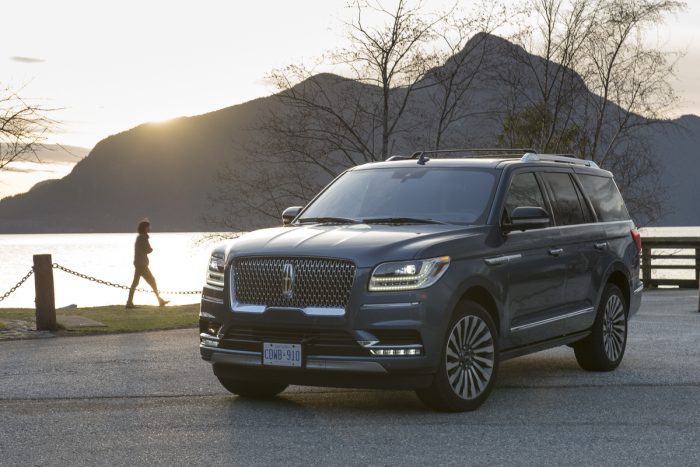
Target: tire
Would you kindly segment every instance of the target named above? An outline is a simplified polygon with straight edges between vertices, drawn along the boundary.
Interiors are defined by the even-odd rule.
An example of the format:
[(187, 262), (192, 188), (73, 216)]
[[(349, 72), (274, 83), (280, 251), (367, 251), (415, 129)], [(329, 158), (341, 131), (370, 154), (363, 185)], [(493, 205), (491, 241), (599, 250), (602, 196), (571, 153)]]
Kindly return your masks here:
[(418, 397), (428, 406), (436, 410), (450, 412), (462, 412), (476, 410), (488, 398), (496, 379), (500, 360), (497, 343), (498, 332), (492, 319), (485, 309), (475, 302), (467, 301), (462, 303), (450, 322), (443, 345), (439, 368), (436, 373), (431, 387), (417, 391)]
[(627, 318), (628, 314), (627, 305), (621, 291), (616, 285), (608, 283), (605, 288), (601, 299), (595, 321), (591, 330), (591, 335), (575, 344), (574, 349), (576, 359), (581, 368), (588, 371), (611, 371), (618, 367), (624, 355), (627, 337)]
[(287, 388), (288, 384), (262, 383), (236, 380), (217, 376), (218, 379), (222, 386), (230, 392), (238, 396), (259, 399), (268, 399), (273, 397), (284, 391)]

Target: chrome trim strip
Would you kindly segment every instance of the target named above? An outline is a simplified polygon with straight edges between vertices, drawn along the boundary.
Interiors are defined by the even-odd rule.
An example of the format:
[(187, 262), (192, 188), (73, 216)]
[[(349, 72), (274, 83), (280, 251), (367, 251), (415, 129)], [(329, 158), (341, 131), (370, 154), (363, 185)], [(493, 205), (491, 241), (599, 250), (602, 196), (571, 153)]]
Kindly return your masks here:
[[(304, 368), (315, 370), (350, 371), (377, 373), (387, 373), (386, 369), (378, 362), (345, 360), (327, 356), (314, 356), (306, 358), (306, 364)], [(210, 363), (224, 363), (251, 366), (262, 366), (262, 357), (260, 352), (251, 352), (223, 349), (200, 345), (202, 347), (212, 351)]]
[(235, 301), (232, 305), (233, 312), (260, 314), (264, 313), (268, 310), (276, 310), (301, 311), (308, 316), (345, 316), (345, 309), (339, 308), (333, 308), (311, 307), (304, 308), (284, 307), (269, 307), (262, 305), (242, 304)]
[(205, 318), (216, 319), (216, 318), (213, 314), (206, 312), (200, 310), (199, 316)]
[(241, 304), (237, 302), (232, 302), (232, 309), (234, 312), (262, 314), (265, 310), (265, 305), (255, 305)]
[(491, 266), (506, 264), (518, 260), (522, 258), (522, 254), (513, 254), (515, 255), (510, 255), (488, 258), (484, 259), (485, 263)]
[(574, 317), (580, 315), (595, 311), (593, 307), (583, 309), (563, 315), (557, 316), (539, 321), (513, 327), (510, 328), (510, 332), (516, 332), (525, 330), (542, 325), (557, 321)]
[(307, 308), (303, 308), (302, 311), (305, 314), (311, 316), (345, 316), (345, 309), (339, 308), (323, 308), (309, 307)]
[(261, 354), (258, 352), (250, 352), (229, 350), (200, 345), (200, 346), (213, 351), (210, 360), (207, 360), (211, 363), (224, 363), (251, 366), (261, 366)]
[(638, 288), (633, 291), (634, 294), (638, 294), (638, 293), (642, 292), (643, 288), (644, 288), (644, 284), (642, 283)]
[(386, 369), (380, 364), (376, 362), (361, 361), (339, 360), (321, 357), (308, 357), (306, 361), (306, 368), (316, 370), (326, 370), (349, 371), (376, 373), (387, 373)]
[(224, 299), (220, 299), (215, 297), (208, 296), (203, 294), (202, 296), (202, 300), (205, 301), (212, 303), (219, 304), (224, 304)]
[(373, 309), (394, 308), (406, 308), (419, 306), (420, 302), (406, 302), (404, 303), (379, 303), (365, 304), (360, 307), (363, 309)]
[[(359, 344), (371, 350), (396, 349), (412, 349), (416, 348), (419, 349), (423, 349), (423, 345), (419, 344), (392, 345), (367, 345)], [(360, 343), (360, 341), (357, 342)]]

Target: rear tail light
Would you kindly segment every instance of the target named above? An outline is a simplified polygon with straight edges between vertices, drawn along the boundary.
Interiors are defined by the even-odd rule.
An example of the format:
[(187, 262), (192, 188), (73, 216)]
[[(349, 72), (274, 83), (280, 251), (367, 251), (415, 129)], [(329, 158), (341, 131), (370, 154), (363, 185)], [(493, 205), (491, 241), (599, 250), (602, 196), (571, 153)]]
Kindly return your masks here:
[(638, 253), (642, 251), (642, 242), (640, 233), (635, 229), (631, 229), (631, 235), (633, 239)]

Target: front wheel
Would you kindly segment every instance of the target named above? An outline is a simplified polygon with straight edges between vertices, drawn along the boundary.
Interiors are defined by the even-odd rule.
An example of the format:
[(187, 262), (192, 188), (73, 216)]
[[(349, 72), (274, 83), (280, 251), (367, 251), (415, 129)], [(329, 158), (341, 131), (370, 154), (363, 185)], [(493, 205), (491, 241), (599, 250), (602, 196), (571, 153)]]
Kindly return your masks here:
[(222, 386), (230, 392), (237, 395), (244, 397), (263, 399), (271, 398), (282, 392), (287, 388), (288, 384), (262, 383), (236, 380), (217, 376), (218, 379)]
[(600, 302), (599, 309), (591, 331), (591, 335), (574, 345), (575, 356), (581, 368), (590, 371), (611, 371), (618, 367), (624, 355), (627, 337), (627, 306), (623, 295), (619, 288), (613, 284), (607, 284)]
[(486, 310), (475, 302), (464, 302), (450, 323), (443, 348), (440, 366), (436, 373), (431, 387), (417, 391), (418, 396), (426, 405), (437, 410), (453, 412), (471, 411), (477, 409), (488, 397), (493, 387), (497, 374), (499, 362), (496, 328), (491, 317)]

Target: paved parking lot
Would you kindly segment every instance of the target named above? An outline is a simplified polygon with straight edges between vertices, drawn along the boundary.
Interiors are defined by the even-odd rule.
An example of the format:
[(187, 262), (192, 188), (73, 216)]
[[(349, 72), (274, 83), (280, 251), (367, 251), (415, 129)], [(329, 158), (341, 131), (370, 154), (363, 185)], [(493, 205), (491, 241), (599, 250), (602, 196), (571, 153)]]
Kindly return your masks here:
[(642, 311), (631, 321), (627, 354), (619, 370), (601, 375), (580, 371), (569, 348), (564, 347), (504, 362), (497, 387), (480, 411), (462, 414), (440, 414), (425, 409), (411, 392), (325, 389), (292, 387), (275, 400), (266, 402), (237, 399), (219, 387), (208, 366), (198, 358), (196, 330), (0, 342), (0, 465), (126, 465), (132, 464), (271, 465), (437, 465), (441, 464), (536, 465), (550, 464), (671, 465), (700, 465), (700, 322), (696, 291), (658, 291), (645, 294)]

